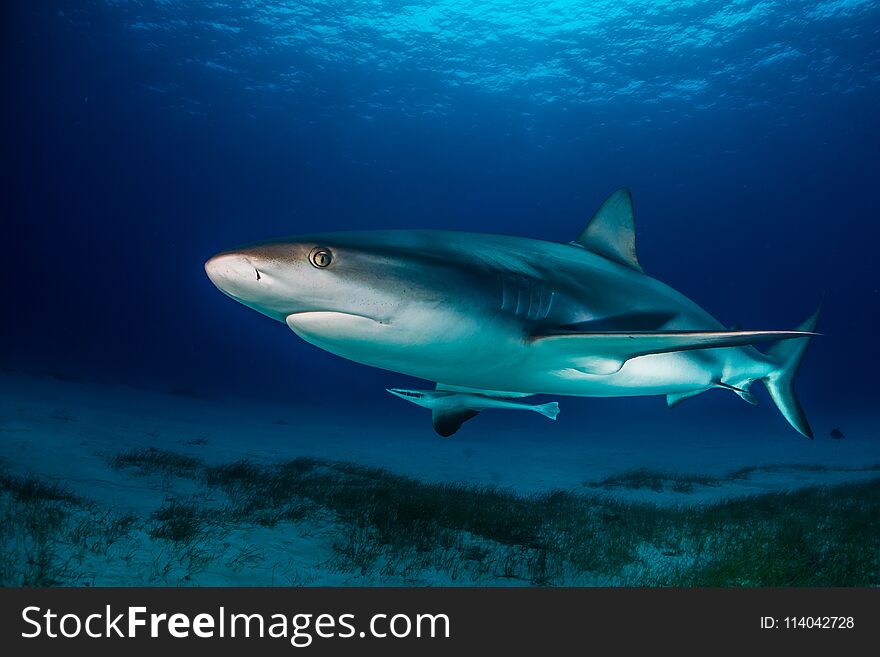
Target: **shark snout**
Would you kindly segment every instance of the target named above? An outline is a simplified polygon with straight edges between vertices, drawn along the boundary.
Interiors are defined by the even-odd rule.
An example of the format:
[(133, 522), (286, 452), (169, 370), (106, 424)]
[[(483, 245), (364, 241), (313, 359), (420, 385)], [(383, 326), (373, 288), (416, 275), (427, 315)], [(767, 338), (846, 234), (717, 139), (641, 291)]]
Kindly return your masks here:
[(255, 292), (260, 282), (261, 276), (259, 271), (245, 254), (233, 252), (226, 252), (214, 256), (205, 263), (205, 271), (209, 278), (216, 287), (227, 294), (239, 299), (247, 299)]

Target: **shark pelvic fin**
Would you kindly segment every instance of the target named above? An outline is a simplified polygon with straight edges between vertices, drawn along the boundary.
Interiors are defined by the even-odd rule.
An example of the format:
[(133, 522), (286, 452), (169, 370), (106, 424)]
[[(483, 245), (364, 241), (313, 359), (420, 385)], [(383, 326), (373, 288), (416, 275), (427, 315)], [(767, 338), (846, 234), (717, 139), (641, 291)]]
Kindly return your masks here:
[(667, 394), (666, 398), (668, 407), (672, 409), (688, 399), (703, 393), (706, 389), (701, 389), (699, 390), (682, 393)]
[(605, 200), (573, 243), (638, 271), (643, 271), (636, 254), (634, 217), (631, 192), (625, 187), (612, 192)]

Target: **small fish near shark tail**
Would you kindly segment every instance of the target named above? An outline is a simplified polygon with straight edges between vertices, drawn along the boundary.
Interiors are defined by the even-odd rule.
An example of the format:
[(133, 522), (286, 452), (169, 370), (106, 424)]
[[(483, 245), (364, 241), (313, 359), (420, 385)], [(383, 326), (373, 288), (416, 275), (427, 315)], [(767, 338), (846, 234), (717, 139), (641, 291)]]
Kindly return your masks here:
[[(474, 417), (482, 410), (494, 407), (488, 404), (477, 408), (464, 406), (458, 408), (432, 409), (432, 424), (436, 432), (443, 437), (449, 437), (458, 431), (463, 423)], [(535, 405), (510, 403), (506, 408), (516, 410), (524, 410), (536, 412), (543, 416), (555, 421), (560, 411), (558, 402), (549, 402), (544, 404)], [(489, 401), (498, 401), (503, 403), (505, 400), (490, 398)], [(496, 406), (493, 408), (505, 408), (504, 406)]]
[(448, 386), (437, 383), (437, 390), (410, 390), (395, 388), (387, 389), (388, 392), (402, 399), (431, 410), (433, 427), (438, 434), (444, 437), (450, 436), (457, 432), (463, 423), (477, 415), (481, 411), (487, 409), (522, 410), (535, 412), (555, 421), (560, 411), (557, 401), (534, 405), (514, 401), (521, 395), (517, 393), (498, 393), (499, 396), (484, 394), (491, 391), (471, 392), (448, 390)]
[[(809, 439), (813, 439), (813, 434), (805, 413), (797, 397), (794, 386), (794, 379), (812, 337), (804, 337), (780, 342), (773, 345), (767, 350), (766, 355), (774, 365), (774, 369), (761, 379), (779, 410), (792, 427)], [(821, 309), (821, 303), (811, 316), (796, 329), (799, 331), (813, 333), (817, 324)]]

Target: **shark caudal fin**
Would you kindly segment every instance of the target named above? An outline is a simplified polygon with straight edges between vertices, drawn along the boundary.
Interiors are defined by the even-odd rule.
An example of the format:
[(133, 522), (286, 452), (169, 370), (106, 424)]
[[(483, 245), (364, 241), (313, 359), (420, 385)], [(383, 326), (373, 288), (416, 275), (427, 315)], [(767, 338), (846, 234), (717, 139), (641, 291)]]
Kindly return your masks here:
[(557, 416), (560, 411), (558, 402), (550, 402), (545, 404), (537, 405), (532, 407), (535, 411), (552, 420), (556, 420)]
[[(803, 409), (796, 395), (794, 384), (794, 379), (812, 337), (805, 337), (776, 343), (767, 350), (766, 355), (776, 367), (762, 379), (772, 399), (784, 417), (796, 430), (809, 439), (813, 439), (813, 434)], [(821, 309), (821, 304), (808, 319), (799, 326), (796, 330), (813, 333), (816, 326)]]

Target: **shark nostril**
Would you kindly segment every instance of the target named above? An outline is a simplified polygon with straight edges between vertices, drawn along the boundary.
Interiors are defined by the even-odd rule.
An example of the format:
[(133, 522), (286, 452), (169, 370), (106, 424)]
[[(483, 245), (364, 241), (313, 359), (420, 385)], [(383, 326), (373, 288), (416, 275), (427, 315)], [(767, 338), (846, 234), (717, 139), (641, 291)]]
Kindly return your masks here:
[(261, 280), (261, 275), (259, 271), (255, 268), (254, 270), (256, 274), (256, 280)]

